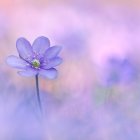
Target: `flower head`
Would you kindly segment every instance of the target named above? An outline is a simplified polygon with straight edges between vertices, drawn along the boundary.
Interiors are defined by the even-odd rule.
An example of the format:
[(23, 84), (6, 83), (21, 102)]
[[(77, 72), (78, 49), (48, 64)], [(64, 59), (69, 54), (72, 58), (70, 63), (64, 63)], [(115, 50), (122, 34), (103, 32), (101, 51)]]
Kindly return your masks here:
[(106, 76), (107, 76), (106, 79), (108, 84), (110, 85), (120, 83), (129, 83), (133, 81), (137, 78), (137, 70), (135, 66), (128, 58), (123, 59), (112, 57), (114, 58), (110, 58), (107, 66), (108, 68), (107, 70), (108, 72)]
[(42, 36), (35, 39), (35, 40), (32, 45), (31, 45), (29, 41), (24, 38), (19, 38), (16, 43), (16, 45), (19, 55), (19, 57), (12, 55), (7, 58), (7, 61), (8, 65), (21, 70), (18, 73), (22, 76), (26, 76), (28, 77), (37, 75), (44, 76), (50, 79), (52, 79), (56, 78), (57, 74), (57, 70), (55, 68), (53, 68), (62, 63), (62, 58), (58, 57), (59, 52), (61, 51), (61, 47), (59, 46), (54, 46), (50, 47), (50, 42), (48, 38)]

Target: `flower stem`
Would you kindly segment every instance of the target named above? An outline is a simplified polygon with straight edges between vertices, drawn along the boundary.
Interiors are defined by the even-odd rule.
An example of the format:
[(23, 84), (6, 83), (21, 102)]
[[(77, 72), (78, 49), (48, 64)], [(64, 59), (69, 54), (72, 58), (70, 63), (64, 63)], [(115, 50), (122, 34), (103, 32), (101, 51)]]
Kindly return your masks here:
[(42, 112), (41, 100), (40, 97), (39, 88), (39, 84), (38, 75), (35, 76), (36, 84), (37, 97), (40, 110)]

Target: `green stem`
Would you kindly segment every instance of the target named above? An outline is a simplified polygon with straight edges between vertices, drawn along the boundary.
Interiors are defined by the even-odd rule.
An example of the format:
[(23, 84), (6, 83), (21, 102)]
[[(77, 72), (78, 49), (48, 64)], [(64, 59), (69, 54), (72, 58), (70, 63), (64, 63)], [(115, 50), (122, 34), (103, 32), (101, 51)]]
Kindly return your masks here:
[(41, 99), (40, 98), (39, 88), (39, 84), (38, 75), (35, 76), (36, 84), (37, 96), (39, 107), (42, 113)]

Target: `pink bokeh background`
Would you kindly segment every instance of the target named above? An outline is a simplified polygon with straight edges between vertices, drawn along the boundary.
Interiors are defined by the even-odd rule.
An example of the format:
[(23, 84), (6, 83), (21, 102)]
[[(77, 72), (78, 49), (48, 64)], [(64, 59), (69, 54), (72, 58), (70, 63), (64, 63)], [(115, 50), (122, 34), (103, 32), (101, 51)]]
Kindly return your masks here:
[[(139, 119), (140, 113), (140, 95), (139, 91), (140, 87), (140, 80), (139, 76), (140, 64), (139, 58), (140, 46), (140, 0), (131, 1), (119, 0), (112, 1), (110, 0), (89, 0), (85, 1), (75, 0), (68, 1), (60, 0), (12, 0), (1, 0), (0, 3), (0, 61), (1, 65), (0, 70), (0, 137), (1, 140), (51, 140), (140, 140), (140, 123)], [(40, 79), (40, 85), (41, 95), (44, 112), (44, 120), (42, 125), (38, 120), (38, 107), (36, 99), (35, 84), (34, 78), (21, 77), (17, 74), (17, 70), (13, 69), (7, 65), (5, 61), (7, 56), (13, 54), (18, 55), (15, 44), (18, 37), (26, 37), (31, 43), (36, 38), (43, 35), (50, 39), (52, 45), (57, 44), (63, 46), (63, 52), (60, 54), (64, 61), (62, 65), (58, 67), (59, 75), (56, 80)]]

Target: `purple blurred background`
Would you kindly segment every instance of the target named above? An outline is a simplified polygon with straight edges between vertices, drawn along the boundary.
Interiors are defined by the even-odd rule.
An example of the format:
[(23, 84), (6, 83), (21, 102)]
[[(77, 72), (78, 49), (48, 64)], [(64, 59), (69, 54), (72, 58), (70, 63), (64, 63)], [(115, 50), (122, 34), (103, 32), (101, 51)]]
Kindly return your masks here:
[[(0, 61), (1, 65), (0, 70), (0, 140), (140, 140), (140, 79), (139, 75), (140, 69), (140, 9), (140, 0), (114, 0), (113, 2), (110, 0), (66, 0), (19, 0), (0, 0), (0, 42), (1, 46), (0, 57)], [(15, 44), (17, 38), (24, 37), (33, 42), (34, 39), (42, 35), (47, 36), (51, 41), (51, 45), (57, 44), (63, 46), (63, 50), (60, 55), (64, 59), (64, 63), (58, 67), (59, 75), (56, 80), (40, 79), (40, 89), (44, 115), (44, 119), (40, 120), (38, 104), (37, 103), (34, 78), (29, 78), (21, 77), (17, 74), (17, 70), (10, 68), (5, 62), (7, 56), (13, 54), (18, 56)]]

